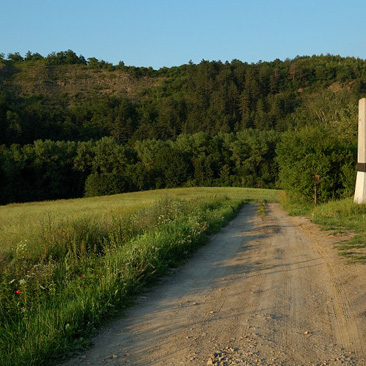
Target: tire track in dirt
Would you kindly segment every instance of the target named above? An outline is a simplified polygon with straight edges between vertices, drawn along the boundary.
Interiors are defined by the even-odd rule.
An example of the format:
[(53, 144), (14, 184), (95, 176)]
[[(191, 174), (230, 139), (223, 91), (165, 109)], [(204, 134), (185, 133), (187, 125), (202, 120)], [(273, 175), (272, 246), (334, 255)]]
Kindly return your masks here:
[[(340, 262), (334, 260), (334, 250), (330, 251), (328, 247), (324, 247), (319, 240), (319, 231), (317, 236), (313, 230), (309, 230), (305, 225), (300, 225), (303, 231), (313, 242), (317, 251), (323, 258), (330, 274), (330, 292), (333, 300), (328, 302), (328, 309), (329, 319), (333, 327), (333, 330), (336, 337), (342, 344), (353, 351), (356, 355), (361, 356), (365, 354), (365, 347), (363, 343), (359, 343), (362, 338), (362, 333), (357, 318), (352, 314), (351, 305), (348, 299), (349, 293), (342, 283), (342, 277), (344, 277), (344, 273), (336, 269), (336, 265)], [(352, 271), (353, 266), (349, 266), (350, 272)]]
[(92, 349), (66, 362), (63, 366), (88, 365), (137, 365), (298, 365), (366, 365), (364, 360), (366, 352), (363, 342), (366, 332), (365, 303), (366, 269), (358, 265), (348, 266), (337, 256), (332, 246), (335, 241), (305, 219), (288, 217), (277, 204), (270, 204), (267, 216), (256, 216), (256, 205), (246, 205), (234, 220), (193, 256), (188, 262), (169, 277), (162, 278), (158, 286), (148, 289), (140, 296), (137, 305), (127, 311), (124, 318), (105, 325), (96, 338)]

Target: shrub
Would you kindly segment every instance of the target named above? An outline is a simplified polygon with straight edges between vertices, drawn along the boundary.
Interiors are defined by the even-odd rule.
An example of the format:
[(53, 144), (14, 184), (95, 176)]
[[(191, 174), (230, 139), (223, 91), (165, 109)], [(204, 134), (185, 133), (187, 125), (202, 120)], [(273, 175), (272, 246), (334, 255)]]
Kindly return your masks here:
[[(310, 201), (314, 199), (314, 187), (317, 182), (317, 197), (319, 202), (324, 202), (330, 199), (334, 199), (350, 195), (352, 194), (356, 171), (356, 146), (344, 140), (341, 135), (334, 133), (331, 129), (320, 126), (308, 126), (298, 130), (284, 133), (280, 142), (277, 148), (277, 156), (276, 160), (279, 165), (279, 174), (280, 184), (288, 193), (290, 197), (296, 197), (301, 200)], [(318, 181), (314, 180), (315, 176), (318, 176)]]

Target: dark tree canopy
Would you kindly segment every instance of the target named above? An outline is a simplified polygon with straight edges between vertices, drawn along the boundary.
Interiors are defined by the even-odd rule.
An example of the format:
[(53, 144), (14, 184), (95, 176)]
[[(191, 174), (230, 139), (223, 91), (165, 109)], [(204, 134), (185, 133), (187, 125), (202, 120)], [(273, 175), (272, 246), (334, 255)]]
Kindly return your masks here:
[[(307, 142), (310, 149), (309, 131), (314, 128), (324, 146), (317, 145), (313, 162), (320, 159), (324, 177), (335, 167), (348, 172), (353, 165), (356, 134), (357, 100), (366, 94), (366, 60), (328, 55), (308, 56), (250, 64), (236, 60), (228, 62), (202, 60), (199, 64), (192, 63), (158, 70), (142, 67), (126, 66), (123, 61), (116, 65), (92, 57), (87, 59), (71, 50), (43, 55), (29, 51), (23, 56), (17, 52), (0, 56), (0, 158), (2, 202), (42, 199), (112, 193), (123, 191), (187, 185), (230, 185), (260, 187), (286, 186), (283, 176), (287, 166), (296, 166), (286, 160), (286, 148), (293, 147), (300, 171), (311, 162), (300, 162), (302, 145), (296, 138)], [(346, 174), (323, 180), (324, 199), (350, 193), (351, 182), (345, 183)], [(39, 149), (44, 145), (57, 163), (54, 168), (49, 167)], [(103, 146), (109, 150), (103, 153), (110, 161), (96, 168), (97, 151)], [(328, 154), (341, 154), (350, 164), (329, 160)], [(326, 144), (342, 146), (343, 151), (333, 150)], [(64, 181), (59, 177), (65, 168), (69, 178)], [(65, 184), (68, 188), (63, 190), (59, 184)], [(49, 178), (39, 179), (39, 173)]]

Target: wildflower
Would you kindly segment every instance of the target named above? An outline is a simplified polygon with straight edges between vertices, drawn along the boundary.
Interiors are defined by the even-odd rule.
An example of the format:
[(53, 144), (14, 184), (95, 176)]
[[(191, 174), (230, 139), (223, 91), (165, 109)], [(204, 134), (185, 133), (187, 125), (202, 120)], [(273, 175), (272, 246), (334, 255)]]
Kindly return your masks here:
[(16, 292), (16, 294), (20, 294), (21, 292), (22, 291), (18, 289)]
[(83, 274), (81, 274), (80, 277), (83, 278)]
[(72, 278), (75, 278), (75, 274), (74, 275), (73, 273)]

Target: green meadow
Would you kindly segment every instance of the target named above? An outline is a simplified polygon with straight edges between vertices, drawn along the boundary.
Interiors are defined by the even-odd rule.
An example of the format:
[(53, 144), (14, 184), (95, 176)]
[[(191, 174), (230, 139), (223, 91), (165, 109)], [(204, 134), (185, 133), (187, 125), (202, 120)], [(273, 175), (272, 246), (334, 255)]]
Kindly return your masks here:
[(243, 188), (182, 188), (176, 189), (129, 193), (111, 196), (9, 205), (0, 207), (0, 350), (0, 366), (28, 365), (48, 365), (88, 345), (88, 337), (104, 319), (118, 314), (129, 305), (141, 288), (170, 268), (177, 266), (208, 240), (209, 235), (216, 232), (235, 216), (242, 204), (249, 201), (276, 201), (280, 191)]

